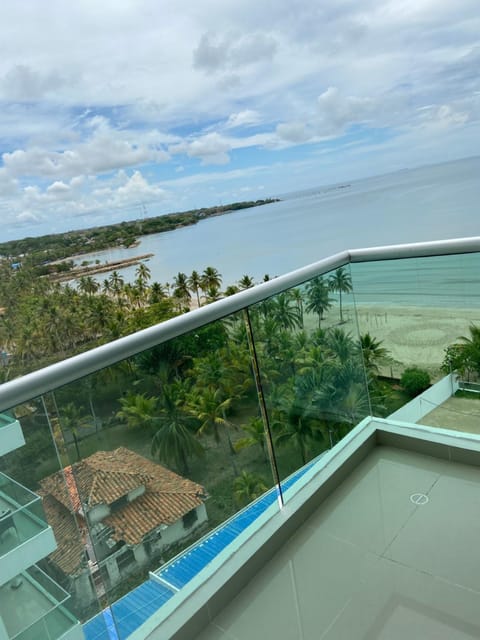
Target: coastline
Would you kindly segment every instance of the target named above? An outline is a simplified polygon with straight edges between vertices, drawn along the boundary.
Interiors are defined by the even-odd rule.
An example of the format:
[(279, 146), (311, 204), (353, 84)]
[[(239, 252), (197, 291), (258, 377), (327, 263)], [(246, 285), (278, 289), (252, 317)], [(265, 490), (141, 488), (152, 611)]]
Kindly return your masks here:
[(50, 276), (53, 281), (58, 282), (63, 282), (73, 280), (77, 280), (81, 277), (95, 275), (100, 273), (111, 272), (121, 269), (137, 265), (153, 256), (153, 253), (148, 253), (142, 255), (124, 259), (96, 265), (91, 265), (75, 267), (71, 270), (69, 272), (57, 274)]

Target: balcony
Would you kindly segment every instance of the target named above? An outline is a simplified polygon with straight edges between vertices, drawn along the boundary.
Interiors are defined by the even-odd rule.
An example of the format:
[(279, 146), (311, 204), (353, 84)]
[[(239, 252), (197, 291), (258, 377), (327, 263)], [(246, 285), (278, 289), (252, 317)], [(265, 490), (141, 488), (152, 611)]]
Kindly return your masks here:
[(0, 585), (6, 583), (23, 570), (36, 563), (54, 550), (56, 546), (53, 533), (45, 518), (41, 498), (13, 480), (4, 474), (0, 472)]
[(23, 435), (19, 421), (5, 413), (0, 413), (0, 457), (24, 445), (25, 441)]
[[(480, 321), (480, 238), (346, 252), (1, 386), (0, 411), (41, 397), (46, 434), (54, 424), (55, 447), (62, 459), (47, 459), (48, 468), (70, 467), (64, 488), (50, 482), (52, 511), (59, 548), (47, 558), (52, 571), (63, 572), (87, 640), (118, 640), (163, 637), (172, 639), (257, 638), (268, 632), (277, 638), (376, 638), (431, 637), (464, 640), (480, 636), (478, 609), (480, 590), (474, 540), (479, 532), (475, 522), (480, 446), (478, 436), (414, 425), (437, 401), (438, 388), (446, 397), (455, 391), (455, 375), (447, 376), (420, 402), (387, 409), (391, 399), (376, 377), (397, 378), (388, 389), (396, 393), (401, 370), (413, 364), (430, 367), (433, 378), (439, 380), (446, 348)], [(93, 581), (83, 554), (86, 535), (83, 511), (99, 497), (91, 487), (74, 476), (76, 463), (96, 452), (123, 446), (172, 469), (199, 487), (190, 500), (203, 500), (208, 519), (197, 537), (184, 542), (180, 510), (167, 522), (144, 528), (140, 539), (132, 522), (113, 522), (112, 532), (125, 548), (125, 555), (144, 572), (141, 579), (131, 570), (131, 589), (125, 593), (121, 564), (112, 556), (107, 576), (97, 572)], [(161, 428), (167, 414), (185, 440), (166, 443)], [(84, 436), (72, 430), (74, 416), (86, 423), (98, 412), (104, 412)], [(390, 354), (376, 359), (361, 341), (366, 336)], [(107, 488), (114, 490), (126, 469), (114, 469)], [(75, 518), (68, 514), (69, 499), (77, 505)], [(36, 483), (47, 476), (32, 468)]]
[[(79, 640), (83, 637), (80, 626), (76, 620), (65, 606), (70, 598), (69, 594), (60, 587), (37, 567), (34, 566), (17, 576), (9, 583), (0, 588), (0, 619), (3, 623), (7, 638), (11, 640), (39, 640), (44, 638), (50, 640)], [(0, 627), (0, 638), (2, 636)]]
[[(356, 430), (356, 438), (346, 444), (310, 478), (309, 482), (292, 500), (287, 520), (270, 529), (268, 542), (259, 532), (244, 548), (243, 575), (233, 568), (239, 564), (230, 560), (230, 572), (222, 591), (208, 593), (208, 605), (197, 613), (196, 625), (209, 618), (208, 627), (195, 638), (199, 640), (247, 640), (260, 637), (262, 628), (278, 640), (358, 638), (400, 640), (408, 637), (444, 640), (472, 640), (480, 636), (480, 584), (477, 551), (480, 474), (480, 439), (474, 436), (461, 438), (451, 432), (440, 435), (433, 429), (408, 427), (386, 421), (373, 421)], [(174, 638), (187, 637), (186, 627)], [(248, 568), (251, 556), (256, 556), (254, 567)]]

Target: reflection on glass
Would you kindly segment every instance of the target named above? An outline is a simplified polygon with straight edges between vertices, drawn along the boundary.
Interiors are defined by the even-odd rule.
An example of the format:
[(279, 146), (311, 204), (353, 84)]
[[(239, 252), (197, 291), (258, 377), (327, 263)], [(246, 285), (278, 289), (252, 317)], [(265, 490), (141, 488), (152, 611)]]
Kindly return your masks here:
[[(79, 567), (86, 561), (81, 533), (74, 517), (67, 511), (58, 515), (58, 507), (62, 505), (44, 491), (44, 480), (59, 472), (61, 466), (44, 403), (39, 399), (15, 408), (9, 415), (17, 419), (26, 443), (1, 457), (0, 490), (0, 620), (7, 631), (8, 637), (25, 640), (68, 638), (73, 631), (77, 640), (82, 635), (78, 623), (99, 611), (98, 601), (94, 599), (86, 605), (80, 584), (78, 589), (67, 580), (60, 567), (73, 567), (78, 560)], [(60, 496), (67, 491), (63, 476), (57, 489)], [(38, 564), (28, 565), (34, 556)], [(55, 530), (55, 541), (48, 526)], [(0, 429), (0, 442), (3, 437)]]
[(352, 296), (352, 285), (349, 268), (341, 267), (334, 272), (315, 277), (304, 285), (281, 293), (253, 306), (249, 310), (267, 410), (281, 478), (285, 478), (335, 444), (370, 411), (363, 364)]
[(475, 367), (470, 367), (465, 347), (472, 338), (471, 328), (480, 325), (480, 283), (477, 276), (480, 265), (480, 254), (434, 256), (423, 258), (412, 258), (351, 264), (351, 268), (356, 300), (359, 329), (364, 339), (364, 354), (367, 367), (380, 377), (370, 389), (373, 403), (378, 406), (377, 414), (388, 415), (410, 400), (412, 395), (423, 390), (422, 386), (410, 387), (409, 378), (419, 377), (418, 368), (426, 377), (426, 384), (435, 382), (452, 371), (458, 371), (462, 379), (475, 378)]

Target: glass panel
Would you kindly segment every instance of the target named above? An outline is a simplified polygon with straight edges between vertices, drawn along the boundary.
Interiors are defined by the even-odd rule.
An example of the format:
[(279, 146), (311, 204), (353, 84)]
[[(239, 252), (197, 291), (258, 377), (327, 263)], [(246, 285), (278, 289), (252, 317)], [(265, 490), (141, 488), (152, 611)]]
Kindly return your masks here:
[(251, 307), (249, 311), (260, 370), (264, 397), (281, 478), (285, 478), (335, 444), (370, 412), (364, 369), (359, 346), (359, 340), (349, 267), (345, 266), (333, 272), (316, 277), (303, 285), (283, 292)]
[(23, 487), (4, 474), (0, 472), (0, 555), (5, 554), (36, 535), (48, 527), (40, 498)]
[(6, 426), (15, 422), (15, 418), (12, 416), (6, 413), (0, 413), (0, 429), (2, 426)]
[[(32, 538), (31, 551), (39, 557), (37, 565), (29, 567), (21, 566), (22, 558), (18, 557), (19, 573), (0, 587), (0, 616), (9, 636), (24, 640), (59, 637), (80, 620), (84, 621), (97, 613), (101, 608), (96, 596), (86, 599), (85, 594), (91, 579), (86, 565), (84, 535), (78, 523), (61, 501), (46, 493), (43, 481), (62, 468), (43, 399), (35, 399), (17, 407), (11, 412), (19, 420), (26, 444), (0, 458), (0, 499), (12, 512), (6, 516), (14, 526), (2, 531), (0, 518), (0, 549), (4, 552), (12, 550), (20, 541), (23, 545)], [(43, 551), (43, 538), (33, 539), (33, 534), (46, 529), (48, 523), (54, 531), (57, 548), (49, 554), (51, 541)], [(63, 498), (68, 491), (64, 483), (59, 483), (59, 497)], [(74, 583), (70, 580), (69, 573), (79, 570), (80, 579)], [(0, 553), (0, 583), (2, 557)], [(101, 621), (101, 626), (106, 629), (105, 623)]]
[(69, 598), (69, 594), (55, 582), (43, 571), (39, 567), (34, 565), (25, 572), (25, 575), (30, 581), (35, 583), (38, 588), (45, 592), (52, 601), (52, 608), (64, 602)]
[[(475, 370), (475, 363), (464, 357), (469, 354), (475, 356), (475, 347), (466, 350), (468, 344), (476, 345), (475, 329), (480, 323), (480, 283), (478, 276), (480, 261), (480, 254), (463, 254), (351, 264), (360, 332), (363, 338), (365, 362), (372, 375), (371, 395), (374, 412), (378, 415), (391, 415), (432, 383), (436, 383), (451, 371), (458, 370), (461, 378), (474, 380), (480, 369)], [(423, 413), (442, 403), (445, 398), (434, 393), (423, 400)], [(452, 407), (450, 426), (457, 429), (461, 412)], [(405, 419), (424, 420), (418, 413), (408, 415)], [(396, 414), (399, 420), (402, 414)]]
[[(58, 607), (45, 615), (39, 620), (18, 634), (14, 636), (12, 640), (56, 640), (61, 637), (74, 626), (78, 623), (64, 607)], [(108, 638), (105, 632), (103, 637)]]
[[(91, 590), (112, 604), (113, 617), (120, 637), (124, 637), (151, 615), (200, 572), (216, 557), (269, 507), (277, 504), (277, 494), (268, 456), (243, 313), (238, 313), (148, 350), (128, 360), (64, 387), (45, 397), (45, 404), (62, 458), (63, 472), (42, 479), (42, 486), (47, 495), (52, 494), (74, 513), (85, 535), (86, 556), (92, 576)], [(162, 580), (148, 579), (148, 571), (154, 572)], [(132, 612), (125, 617), (125, 607)]]

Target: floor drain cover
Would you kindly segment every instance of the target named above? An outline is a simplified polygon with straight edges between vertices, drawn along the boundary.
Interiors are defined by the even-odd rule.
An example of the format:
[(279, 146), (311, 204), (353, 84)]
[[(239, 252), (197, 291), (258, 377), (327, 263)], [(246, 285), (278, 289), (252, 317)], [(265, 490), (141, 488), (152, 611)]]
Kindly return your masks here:
[(430, 501), (429, 500), (428, 496), (422, 493), (415, 493), (410, 496), (410, 500), (413, 504), (418, 505), (422, 505), (426, 504)]

